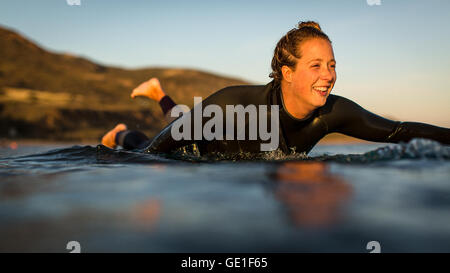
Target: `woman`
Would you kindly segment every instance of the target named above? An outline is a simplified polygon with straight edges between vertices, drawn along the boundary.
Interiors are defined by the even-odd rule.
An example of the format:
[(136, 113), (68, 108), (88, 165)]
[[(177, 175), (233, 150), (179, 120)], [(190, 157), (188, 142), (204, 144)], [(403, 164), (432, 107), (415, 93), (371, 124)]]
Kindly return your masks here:
[[(229, 105), (252, 105), (279, 106), (279, 111), (270, 110), (266, 117), (276, 116), (279, 137), (277, 147), (285, 153), (294, 151), (308, 153), (319, 140), (327, 134), (335, 132), (370, 141), (395, 143), (408, 141), (414, 138), (425, 138), (435, 140), (445, 144), (450, 144), (450, 129), (435, 126), (422, 123), (392, 121), (376, 115), (364, 109), (352, 101), (342, 97), (330, 94), (336, 81), (335, 60), (330, 38), (321, 31), (319, 24), (310, 21), (299, 23), (298, 27), (291, 30), (281, 38), (276, 47), (272, 61), (272, 72), (270, 76), (274, 80), (265, 86), (238, 86), (222, 89), (205, 99), (200, 107), (217, 105), (226, 113)], [(105, 136), (107, 146), (112, 147), (118, 144), (126, 149), (146, 148), (147, 152), (171, 152), (185, 145), (196, 144), (201, 154), (217, 152), (231, 154), (243, 152), (257, 153), (261, 152), (261, 145), (266, 139), (240, 139), (221, 137), (212, 140), (203, 138), (194, 140), (194, 138), (179, 140), (173, 137), (174, 126), (179, 126), (178, 122), (173, 122), (150, 142), (146, 136), (136, 131), (127, 131), (124, 125), (119, 125)], [(166, 115), (175, 104), (161, 89), (156, 79), (151, 79), (133, 91), (132, 97), (142, 95), (159, 101)], [(245, 133), (252, 129), (250, 118), (245, 118)], [(190, 122), (195, 127), (194, 114), (182, 116)], [(203, 125), (209, 120), (203, 116)]]

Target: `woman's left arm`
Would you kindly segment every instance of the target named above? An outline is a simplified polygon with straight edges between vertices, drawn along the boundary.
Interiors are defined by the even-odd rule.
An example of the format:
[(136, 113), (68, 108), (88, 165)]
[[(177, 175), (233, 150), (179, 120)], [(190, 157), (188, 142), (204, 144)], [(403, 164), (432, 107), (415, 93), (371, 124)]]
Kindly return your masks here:
[(390, 120), (377, 115), (367, 110), (350, 100), (339, 96), (334, 96), (334, 100), (332, 104), (332, 110), (329, 115), (329, 123), (330, 131), (341, 133), (358, 138), (370, 141), (396, 143), (401, 142), (407, 142), (414, 138), (424, 138), (434, 140), (446, 145), (450, 145), (450, 129), (423, 123), (415, 122), (403, 122)]

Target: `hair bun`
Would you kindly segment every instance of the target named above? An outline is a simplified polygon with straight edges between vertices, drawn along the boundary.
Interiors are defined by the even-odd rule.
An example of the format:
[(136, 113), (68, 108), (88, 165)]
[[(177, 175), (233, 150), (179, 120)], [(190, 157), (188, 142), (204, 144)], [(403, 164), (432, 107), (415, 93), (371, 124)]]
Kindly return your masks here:
[(317, 23), (313, 21), (306, 21), (304, 22), (300, 21), (297, 26), (298, 29), (305, 28), (305, 27), (309, 27), (317, 29), (320, 31), (322, 31), (320, 25)]

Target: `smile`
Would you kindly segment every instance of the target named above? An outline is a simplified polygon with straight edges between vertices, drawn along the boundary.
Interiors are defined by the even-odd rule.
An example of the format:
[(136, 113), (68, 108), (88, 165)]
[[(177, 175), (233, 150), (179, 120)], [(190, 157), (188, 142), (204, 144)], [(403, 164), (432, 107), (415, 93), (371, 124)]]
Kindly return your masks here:
[(314, 87), (312, 88), (320, 94), (320, 95), (325, 96), (327, 95), (329, 87), (323, 86), (325, 87)]

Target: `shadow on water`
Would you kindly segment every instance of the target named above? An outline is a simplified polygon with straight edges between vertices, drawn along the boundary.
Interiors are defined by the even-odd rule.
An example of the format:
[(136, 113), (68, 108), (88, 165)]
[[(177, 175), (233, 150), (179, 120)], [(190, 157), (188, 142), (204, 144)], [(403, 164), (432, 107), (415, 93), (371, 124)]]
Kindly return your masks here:
[(331, 225), (339, 220), (341, 207), (348, 201), (352, 193), (352, 189), (351, 185), (338, 175), (334, 175), (329, 172), (327, 164), (320, 162), (285, 162), (280, 165), (272, 175), (274, 183), (273, 194), (285, 207), (289, 217), (295, 226), (312, 228), (328, 226)]

